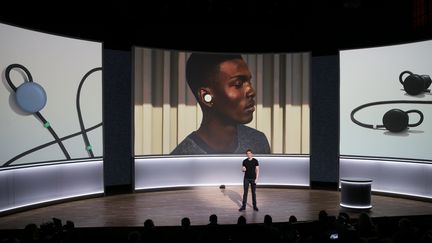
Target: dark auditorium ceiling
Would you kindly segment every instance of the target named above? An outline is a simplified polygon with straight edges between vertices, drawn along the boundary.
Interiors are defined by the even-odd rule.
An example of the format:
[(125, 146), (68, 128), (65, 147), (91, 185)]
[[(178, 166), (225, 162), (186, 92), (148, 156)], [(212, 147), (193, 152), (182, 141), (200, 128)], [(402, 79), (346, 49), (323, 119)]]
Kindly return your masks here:
[(255, 52), (298, 51), (310, 50), (328, 52), (340, 49), (398, 43), (432, 38), (432, 0), (395, 1), (391, 0), (287, 0), (198, 0), (120, 1), (111, 0), (90, 4), (91, 1), (76, 0), (63, 2), (45, 1), (26, 3), (26, 11), (22, 11), (19, 1), (0, 13), (0, 21), (41, 31), (92, 40), (103, 41), (106, 47), (126, 49), (134, 45), (189, 50), (236, 51)]

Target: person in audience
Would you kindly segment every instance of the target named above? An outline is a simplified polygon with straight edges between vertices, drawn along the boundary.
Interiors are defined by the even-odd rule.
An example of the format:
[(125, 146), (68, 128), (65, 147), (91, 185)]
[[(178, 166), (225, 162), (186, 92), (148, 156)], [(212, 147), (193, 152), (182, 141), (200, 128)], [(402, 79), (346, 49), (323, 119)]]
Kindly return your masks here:
[(392, 238), (395, 230), (394, 225), (394, 220), (391, 218), (386, 218), (379, 221), (375, 224), (376, 228), (377, 236), (379, 240), (379, 243), (394, 243), (394, 242)]
[(407, 218), (403, 218), (398, 221), (398, 231), (394, 234), (393, 239), (394, 243), (411, 242), (419, 242), (420, 238), (419, 236), (418, 229), (413, 225), (412, 221)]
[(71, 230), (75, 229), (75, 225), (73, 221), (69, 220), (67, 220), (65, 225), (62, 227), (66, 230)]
[(351, 224), (351, 222), (350, 218), (348, 214), (344, 212), (340, 212), (337, 218), (336, 223), (337, 227), (346, 229), (347, 230), (354, 230), (354, 228)]
[(141, 234), (137, 231), (133, 231), (128, 234), (128, 241), (126, 242), (131, 243), (141, 243)]
[(27, 224), (24, 229), (23, 238), (22, 242), (26, 243), (29, 242), (39, 242), (40, 240), (40, 232), (36, 224), (32, 223), (28, 224)]
[(321, 210), (319, 213), (318, 218), (318, 223), (317, 221), (314, 225), (313, 234), (313, 238), (318, 242), (324, 242), (330, 239), (330, 237), (335, 238), (337, 237), (334, 235), (336, 230), (334, 225), (335, 221), (335, 217), (333, 216), (329, 216), (327, 212), (325, 210)]
[(262, 240), (263, 241), (274, 242), (278, 242), (282, 241), (282, 236), (278, 228), (277, 228), (273, 226), (272, 217), (269, 215), (265, 215), (264, 220), (263, 235), (261, 236)]
[(361, 213), (359, 216), (357, 226), (356, 224), (356, 229), (360, 238), (365, 238), (365, 239), (378, 237), (377, 236), (376, 227), (367, 213)]
[(336, 230), (332, 233), (337, 233), (338, 235), (338, 239), (339, 241), (348, 242), (354, 242), (357, 237), (356, 231), (350, 222), (350, 218), (348, 214), (344, 212), (340, 212), (336, 220), (334, 229)]
[(218, 220), (216, 214), (213, 214), (209, 216), (209, 223), (203, 230), (200, 241), (203, 242), (225, 242), (229, 239), (228, 234), (224, 228), (219, 227)]
[(424, 243), (432, 243), (432, 229), (428, 229), (430, 230), (426, 230), (423, 234), (421, 238), (421, 242)]
[(153, 229), (155, 226), (153, 220), (149, 219), (148, 219), (144, 221), (144, 228), (147, 229)]
[(218, 219), (216, 214), (213, 214), (209, 216), (209, 224), (207, 225), (213, 226), (217, 226), (218, 224)]
[(63, 243), (70, 243), (77, 242), (77, 234), (75, 230), (75, 225), (73, 221), (67, 220), (65, 225), (63, 225)]
[(172, 155), (211, 154), (238, 154), (243, 153), (248, 148), (252, 149), (259, 154), (266, 154), (270, 153), (270, 146), (265, 134), (255, 129), (244, 125), (252, 121), (255, 108), (255, 98), (256, 94), (251, 82), (252, 76), (246, 63), (243, 59), (241, 55), (221, 54), (199, 53), (192, 53), (189, 58), (186, 65), (186, 78), (189, 86), (197, 101), (201, 108), (203, 116), (199, 129), (189, 134), (171, 153)]
[(152, 219), (146, 219), (144, 222), (144, 227), (141, 238), (143, 242), (150, 242), (150, 243), (159, 241), (159, 238), (156, 231), (155, 232), (155, 227), (154, 223)]
[(237, 225), (246, 225), (247, 223), (246, 218), (242, 215), (240, 216), (239, 216), (237, 221)]
[(297, 222), (297, 220), (296, 216), (292, 215), (289, 218), (288, 224), (285, 224), (285, 226), (283, 229), (283, 237), (285, 240), (285, 242), (299, 242), (300, 238), (300, 234), (296, 227), (293, 224)]
[(247, 226), (247, 221), (245, 217), (242, 215), (240, 215), (237, 220), (237, 224), (232, 228), (232, 231), (230, 235), (231, 241), (229, 242), (235, 242), (233, 243), (240, 242), (245, 242), (258, 241), (255, 237), (256, 233), (256, 231), (251, 230), (251, 229), (248, 224)]
[(289, 217), (289, 221), (287, 222), (292, 223), (296, 223), (297, 221), (297, 220), (296, 216), (292, 215)]
[(181, 223), (181, 227), (184, 228), (189, 228), (191, 225), (190, 219), (188, 217), (184, 217), (183, 219), (182, 217)]
[(193, 242), (197, 242), (198, 240), (197, 232), (191, 227), (191, 222), (189, 218), (188, 217), (184, 217), (181, 221), (181, 228), (178, 237), (177, 241), (180, 242), (188, 242), (186, 243)]
[(320, 231), (326, 231), (328, 230), (330, 226), (329, 225), (329, 218), (328, 214), (325, 210), (321, 210), (319, 213), (318, 218), (318, 226)]
[(267, 214), (266, 216), (265, 214), (264, 221), (264, 225), (269, 227), (272, 226), (272, 218), (271, 216)]

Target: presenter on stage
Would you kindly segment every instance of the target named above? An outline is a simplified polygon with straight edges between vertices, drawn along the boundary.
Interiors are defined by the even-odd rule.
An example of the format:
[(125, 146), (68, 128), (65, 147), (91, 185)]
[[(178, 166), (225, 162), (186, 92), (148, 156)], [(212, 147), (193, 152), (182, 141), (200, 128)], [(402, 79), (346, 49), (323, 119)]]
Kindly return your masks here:
[(246, 64), (241, 55), (224, 54), (192, 53), (187, 62), (186, 67), (186, 79), (191, 90), (200, 106), (203, 116), (199, 129), (188, 135), (170, 154), (175, 155), (212, 154), (243, 154), (246, 149), (252, 149), (259, 154), (266, 154), (270, 153), (270, 146), (265, 134), (253, 128), (243, 125), (252, 121), (255, 108), (255, 98), (256, 94), (251, 82), (252, 76)]
[(239, 211), (244, 211), (246, 208), (247, 198), (249, 186), (250, 183), (251, 187), (253, 208), (256, 211), (258, 211), (256, 199), (256, 184), (258, 180), (259, 174), (259, 164), (257, 159), (253, 158), (253, 154), (251, 149), (248, 149), (246, 152), (247, 159), (243, 160), (242, 167), (242, 171), (244, 172), (243, 189), (244, 189), (242, 206), (240, 207)]

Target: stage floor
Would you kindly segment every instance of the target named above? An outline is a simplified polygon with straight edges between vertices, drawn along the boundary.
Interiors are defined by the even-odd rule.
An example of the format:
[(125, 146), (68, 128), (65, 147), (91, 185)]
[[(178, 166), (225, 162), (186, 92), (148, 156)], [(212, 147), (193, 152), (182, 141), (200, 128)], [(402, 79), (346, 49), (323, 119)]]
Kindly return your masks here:
[[(241, 186), (227, 186), (225, 190), (214, 187), (199, 187), (187, 189), (164, 191), (141, 192), (94, 198), (68, 202), (30, 210), (0, 217), (0, 229), (23, 229), (27, 223), (41, 224), (48, 221), (55, 217), (64, 220), (72, 220), (76, 227), (119, 227), (142, 226), (144, 221), (149, 218), (153, 220), (156, 226), (170, 226), (179, 225), (182, 217), (190, 217), (192, 225), (206, 225), (210, 214), (216, 214), (220, 224), (235, 224), (239, 215), (244, 215), (249, 223), (262, 223), (265, 215), (268, 214), (272, 216), (274, 222), (287, 222), (291, 215), (295, 215), (299, 221), (316, 220), (320, 210), (325, 209), (329, 215), (336, 215), (342, 211), (347, 212), (352, 218), (357, 218), (360, 213), (345, 210), (339, 206), (340, 192), (323, 190), (275, 188), (257, 188), (257, 197), (259, 212), (255, 212), (251, 207), (251, 196), (249, 191), (247, 210), (243, 212), (238, 212), (241, 202), (243, 190)], [(432, 203), (386, 196), (372, 195), (372, 202), (373, 208), (368, 212), (371, 217), (421, 215), (432, 215)]]

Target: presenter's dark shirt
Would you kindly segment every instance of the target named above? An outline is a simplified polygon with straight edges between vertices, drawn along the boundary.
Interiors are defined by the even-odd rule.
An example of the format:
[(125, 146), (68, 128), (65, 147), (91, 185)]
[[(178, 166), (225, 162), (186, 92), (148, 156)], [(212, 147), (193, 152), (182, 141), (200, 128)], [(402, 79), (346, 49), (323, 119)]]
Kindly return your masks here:
[(256, 179), (256, 167), (259, 166), (258, 160), (257, 160), (254, 158), (253, 157), (250, 161), (247, 157), (247, 159), (243, 160), (243, 166), (246, 167), (246, 171), (244, 177), (246, 179)]

